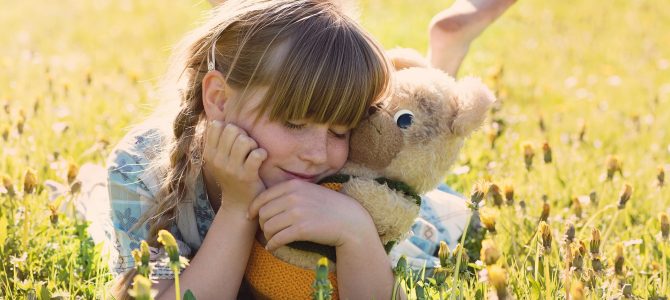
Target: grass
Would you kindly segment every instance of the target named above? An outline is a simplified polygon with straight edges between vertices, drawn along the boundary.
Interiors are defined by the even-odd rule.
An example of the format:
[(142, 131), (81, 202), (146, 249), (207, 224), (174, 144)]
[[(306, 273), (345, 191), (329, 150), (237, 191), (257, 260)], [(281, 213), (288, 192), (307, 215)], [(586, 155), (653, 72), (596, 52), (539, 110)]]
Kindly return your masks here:
[[(483, 77), (502, 100), (487, 126), (468, 141), (457, 163), (457, 171), (445, 179), (455, 189), (467, 195), (478, 181), (514, 186), (514, 203), (495, 207), (491, 192), (482, 203), (496, 211), (496, 235), (473, 226), (465, 241), (472, 262), (455, 273), (453, 255), (433, 274), (416, 273), (401, 267), (396, 269), (399, 284), (408, 290), (412, 298), (491, 298), (508, 294), (520, 299), (583, 297), (593, 299), (632, 295), (643, 298), (668, 296), (667, 271), (667, 240), (661, 237), (658, 212), (667, 212), (670, 202), (668, 187), (658, 187), (659, 168), (670, 172), (670, 45), (666, 43), (670, 2), (610, 0), (606, 5), (592, 1), (557, 1), (521, 0), (474, 43), (460, 73)], [(75, 1), (53, 2), (7, 1), (0, 12), (0, 105), (0, 173), (5, 175), (0, 200), (0, 298), (13, 299), (83, 298), (108, 297), (101, 290), (111, 278), (97, 247), (86, 234), (85, 224), (58, 209), (70, 205), (71, 195), (50, 201), (44, 182), (51, 179), (66, 184), (69, 165), (80, 166), (86, 162), (103, 163), (113, 145), (156, 104), (151, 89), (165, 68), (170, 47), (197, 21), (209, 4), (202, 2), (114, 1)], [(426, 28), (432, 14), (449, 4), (438, 1), (370, 0), (361, 2), (362, 23), (387, 47), (403, 46), (426, 50)], [(475, 263), (482, 236), (491, 240), (502, 256), (491, 266)], [(552, 240), (546, 248), (538, 227), (545, 206), (549, 207), (547, 221)], [(616, 156), (621, 167), (609, 181), (606, 176), (609, 155)], [(23, 193), (28, 168), (37, 174), (33, 193)], [(626, 182), (633, 188), (629, 202), (619, 209), (620, 193)], [(552, 163), (544, 163), (542, 146), (545, 141), (552, 149)], [(526, 168), (524, 155), (533, 152), (530, 168)], [(574, 237), (565, 234), (573, 223)], [(587, 196), (595, 191), (595, 202)]]

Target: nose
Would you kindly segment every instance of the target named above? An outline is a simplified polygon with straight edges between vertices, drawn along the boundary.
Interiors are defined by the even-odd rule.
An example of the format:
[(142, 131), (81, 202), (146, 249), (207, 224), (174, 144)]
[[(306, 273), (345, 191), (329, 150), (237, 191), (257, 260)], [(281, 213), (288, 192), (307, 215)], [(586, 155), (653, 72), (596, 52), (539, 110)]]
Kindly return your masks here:
[(303, 160), (315, 165), (324, 164), (327, 162), (328, 156), (328, 129), (314, 130), (307, 138), (302, 144), (301, 151), (299, 157)]

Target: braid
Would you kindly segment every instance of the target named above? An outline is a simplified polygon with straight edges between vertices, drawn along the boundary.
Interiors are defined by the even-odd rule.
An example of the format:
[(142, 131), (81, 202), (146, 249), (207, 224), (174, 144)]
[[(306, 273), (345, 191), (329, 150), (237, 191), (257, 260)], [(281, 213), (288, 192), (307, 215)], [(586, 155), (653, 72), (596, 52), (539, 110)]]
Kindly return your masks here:
[(169, 150), (169, 167), (157, 196), (161, 200), (149, 219), (150, 229), (149, 234), (153, 246), (157, 246), (156, 236), (159, 230), (164, 229), (168, 230), (177, 218), (178, 227), (189, 244), (196, 246), (200, 245), (199, 235), (191, 229), (195, 223), (193, 211), (194, 193), (193, 189), (201, 162), (198, 155), (190, 155), (201, 151), (201, 138), (196, 132), (201, 119), (203, 109), (202, 104), (197, 97), (188, 97), (191, 101), (180, 110), (173, 123), (174, 141)]

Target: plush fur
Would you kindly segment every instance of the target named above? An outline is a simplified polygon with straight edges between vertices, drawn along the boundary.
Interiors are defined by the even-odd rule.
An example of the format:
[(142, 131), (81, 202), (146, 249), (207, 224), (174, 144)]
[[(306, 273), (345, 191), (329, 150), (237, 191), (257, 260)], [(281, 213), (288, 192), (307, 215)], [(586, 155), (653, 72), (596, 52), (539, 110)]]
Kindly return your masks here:
[[(340, 172), (354, 177), (343, 184), (342, 192), (359, 201), (370, 214), (377, 228), (382, 243), (397, 241), (405, 237), (418, 214), (419, 207), (414, 200), (384, 184), (379, 183), (374, 179), (381, 177), (406, 183), (419, 194), (423, 194), (435, 188), (443, 179), (450, 166), (454, 163), (466, 137), (483, 123), (488, 110), (495, 100), (493, 94), (478, 79), (468, 78), (456, 81), (444, 72), (433, 68), (415, 51), (404, 49), (388, 52), (396, 68), (394, 74), (390, 96), (385, 99), (352, 131), (349, 160)], [(294, 265), (313, 269), (321, 255), (287, 247), (282, 247), (274, 252), (275, 256)], [(407, 128), (400, 128), (393, 116), (405, 109), (413, 114), (412, 124)]]

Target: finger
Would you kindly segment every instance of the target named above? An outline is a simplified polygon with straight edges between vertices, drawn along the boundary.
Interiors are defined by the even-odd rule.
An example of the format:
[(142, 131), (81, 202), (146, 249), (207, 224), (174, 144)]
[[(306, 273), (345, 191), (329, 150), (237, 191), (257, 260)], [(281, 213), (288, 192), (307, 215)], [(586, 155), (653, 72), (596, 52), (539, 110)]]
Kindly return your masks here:
[(306, 240), (301, 236), (302, 230), (299, 229), (299, 225), (294, 224), (278, 232), (272, 236), (272, 238), (267, 241), (266, 248), (269, 251), (273, 251), (280, 247), (292, 242), (300, 240)]
[(295, 220), (292, 217), (290, 213), (284, 212), (275, 215), (265, 222), (263, 227), (261, 227), (265, 237), (267, 241), (268, 240), (272, 239), (274, 235), (283, 230), (291, 226)]
[(229, 123), (224, 128), (219, 138), (219, 142), (217, 146), (218, 150), (217, 151), (217, 155), (221, 155), (224, 157), (229, 157), (234, 143), (238, 136), (242, 133), (241, 129), (234, 125)]
[(206, 148), (212, 149), (216, 149), (219, 141), (219, 136), (220, 136), (222, 131), (223, 131), (224, 126), (223, 122), (218, 120), (213, 120), (215, 121), (210, 122), (210, 125), (207, 130), (206, 144)]
[(267, 157), (267, 151), (261, 148), (256, 148), (250, 152), (244, 164), (244, 168), (245, 172), (249, 173), (258, 172), (262, 163)]
[(286, 203), (280, 199), (274, 199), (277, 201), (271, 201), (265, 205), (259, 208), (258, 213), (258, 220), (262, 230), (266, 222), (270, 219), (285, 211), (287, 208)]
[(294, 186), (293, 180), (289, 181), (283, 182), (268, 188), (264, 191), (259, 194), (252, 202), (249, 207), (249, 211), (248, 215), (250, 219), (257, 217), (259, 209), (274, 199), (278, 198), (290, 192), (291, 190), (291, 186)]
[(235, 141), (231, 150), (230, 159), (233, 162), (240, 165), (244, 164), (247, 157), (251, 150), (258, 147), (256, 142), (251, 138), (245, 135), (240, 134)]

